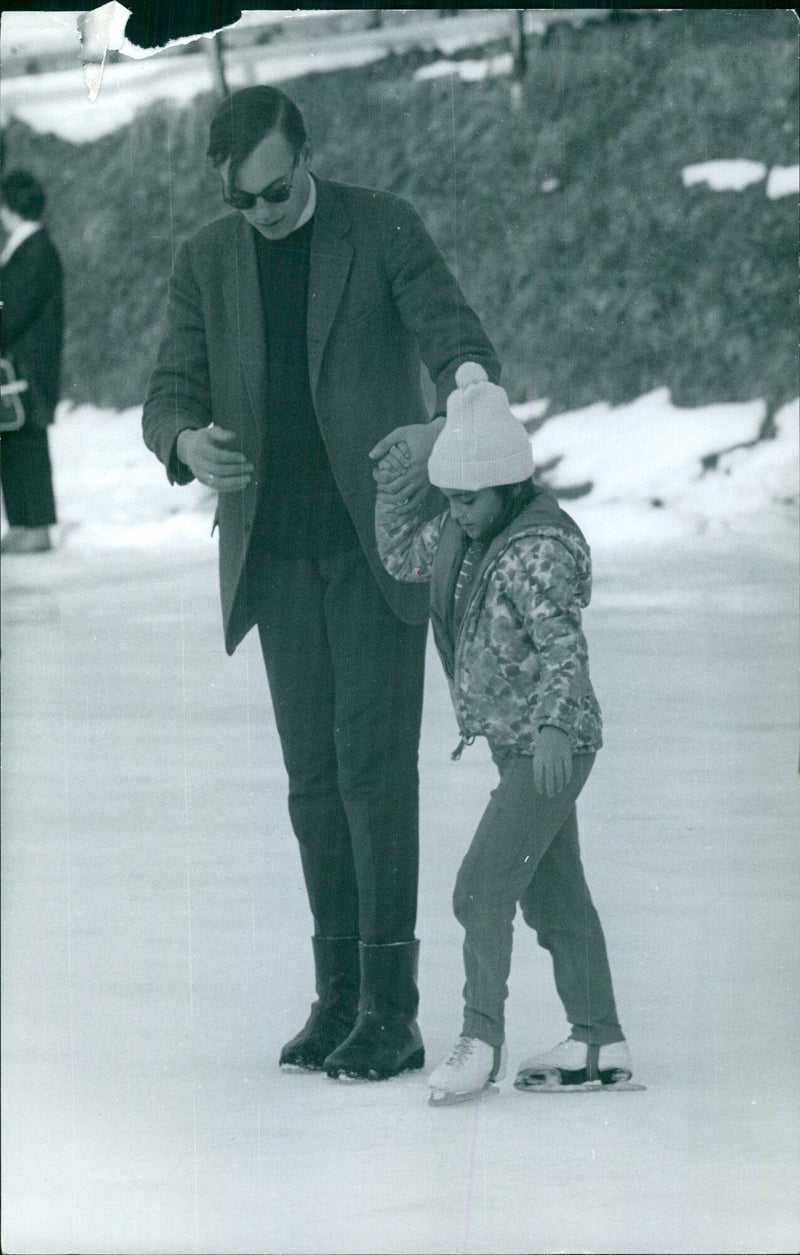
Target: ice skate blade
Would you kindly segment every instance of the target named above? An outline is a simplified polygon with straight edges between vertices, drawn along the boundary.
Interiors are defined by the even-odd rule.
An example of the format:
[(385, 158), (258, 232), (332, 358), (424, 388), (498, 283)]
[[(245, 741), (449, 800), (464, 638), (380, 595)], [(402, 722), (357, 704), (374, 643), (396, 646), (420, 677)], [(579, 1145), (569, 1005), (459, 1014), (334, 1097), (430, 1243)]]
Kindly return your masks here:
[(521, 1091), (539, 1092), (594, 1092), (603, 1090), (616, 1091), (643, 1091), (646, 1087), (631, 1081), (631, 1073), (629, 1069), (620, 1067), (601, 1070), (593, 1075), (586, 1068), (574, 1072), (552, 1067), (537, 1067), (523, 1065), (518, 1072), (513, 1085)]
[(464, 1093), (452, 1093), (448, 1091), (434, 1090), (429, 1095), (428, 1104), (435, 1108), (459, 1105), (484, 1098), (499, 1095), (500, 1091), (498, 1086), (490, 1082), (478, 1090), (469, 1091)]
[(646, 1090), (647, 1086), (627, 1080), (623, 1080), (604, 1084), (599, 1080), (587, 1081), (578, 1084), (565, 1084), (558, 1081), (537, 1079), (533, 1077), (518, 1076), (514, 1082), (514, 1087), (521, 1092), (542, 1094), (547, 1093), (588, 1093), (611, 1092), (641, 1092)]

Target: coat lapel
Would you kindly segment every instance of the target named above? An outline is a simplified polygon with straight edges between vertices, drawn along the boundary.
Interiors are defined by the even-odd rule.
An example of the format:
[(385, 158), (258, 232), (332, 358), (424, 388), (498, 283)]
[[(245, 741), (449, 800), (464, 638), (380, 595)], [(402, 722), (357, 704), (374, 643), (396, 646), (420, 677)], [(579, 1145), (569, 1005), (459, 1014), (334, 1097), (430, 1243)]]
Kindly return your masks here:
[(308, 363), (312, 394), (316, 395), (324, 349), (340, 302), (353, 257), (353, 246), (347, 238), (350, 230), (349, 220), (333, 185), (324, 180), (317, 180), (317, 198), (311, 244), (307, 320)]
[[(354, 248), (348, 239), (350, 223), (333, 186), (324, 180), (317, 180), (317, 198), (311, 244), (307, 320), (307, 340), (309, 371), (312, 394), (316, 394), (324, 349), (339, 306), (352, 262)], [(224, 267), (223, 294), (228, 319), (236, 331), (240, 360), (255, 424), (260, 430), (262, 418), (266, 411), (268, 382), (267, 337), (254, 240), (247, 222), (241, 217), (235, 224), (228, 241)]]
[(223, 268), (223, 297), (229, 322), (235, 330), (241, 368), (245, 381), (254, 423), (259, 433), (266, 413), (268, 383), (267, 336), (255, 248), (252, 232), (245, 219), (239, 217), (228, 239), (227, 254)]

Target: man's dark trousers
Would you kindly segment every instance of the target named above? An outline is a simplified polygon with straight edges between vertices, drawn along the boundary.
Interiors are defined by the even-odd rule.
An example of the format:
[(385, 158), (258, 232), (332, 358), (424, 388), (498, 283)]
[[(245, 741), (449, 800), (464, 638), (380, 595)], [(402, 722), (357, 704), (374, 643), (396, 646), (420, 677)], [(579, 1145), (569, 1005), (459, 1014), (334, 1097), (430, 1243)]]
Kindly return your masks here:
[(316, 936), (358, 938), (369, 945), (413, 941), (416, 916), (418, 873), (418, 751), (422, 705), (426, 625), (406, 625), (388, 608), (354, 534), (352, 543), (317, 541), (296, 556), (250, 552), (249, 580), (279, 735), (289, 779), (289, 812), (300, 850)]

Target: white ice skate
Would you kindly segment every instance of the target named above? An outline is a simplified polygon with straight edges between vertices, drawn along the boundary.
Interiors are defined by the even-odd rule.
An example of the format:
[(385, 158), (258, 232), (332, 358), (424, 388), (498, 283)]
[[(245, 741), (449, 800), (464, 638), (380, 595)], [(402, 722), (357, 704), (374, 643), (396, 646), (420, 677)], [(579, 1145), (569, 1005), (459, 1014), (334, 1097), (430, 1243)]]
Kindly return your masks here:
[(461, 1035), (449, 1055), (429, 1075), (428, 1084), (431, 1090), (429, 1102), (433, 1106), (442, 1106), (467, 1101), (478, 1096), (492, 1086), (492, 1082), (502, 1079), (506, 1069), (506, 1047), (493, 1047), (479, 1039)]
[(526, 1059), (520, 1065), (514, 1084), (518, 1090), (537, 1092), (642, 1091), (645, 1086), (631, 1082), (632, 1058), (627, 1042), (621, 1041), (601, 1046), (591, 1046), (570, 1037), (549, 1051)]

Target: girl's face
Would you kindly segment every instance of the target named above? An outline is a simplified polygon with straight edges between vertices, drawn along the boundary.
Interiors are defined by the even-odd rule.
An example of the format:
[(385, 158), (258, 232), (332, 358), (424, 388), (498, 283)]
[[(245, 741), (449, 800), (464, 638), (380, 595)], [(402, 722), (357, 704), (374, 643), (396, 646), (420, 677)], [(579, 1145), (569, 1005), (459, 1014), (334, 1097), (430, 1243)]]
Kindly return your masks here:
[(495, 488), (490, 487), (475, 491), (442, 490), (449, 503), (452, 517), (473, 540), (477, 539), (490, 531), (500, 518), (503, 507), (501, 495)]

